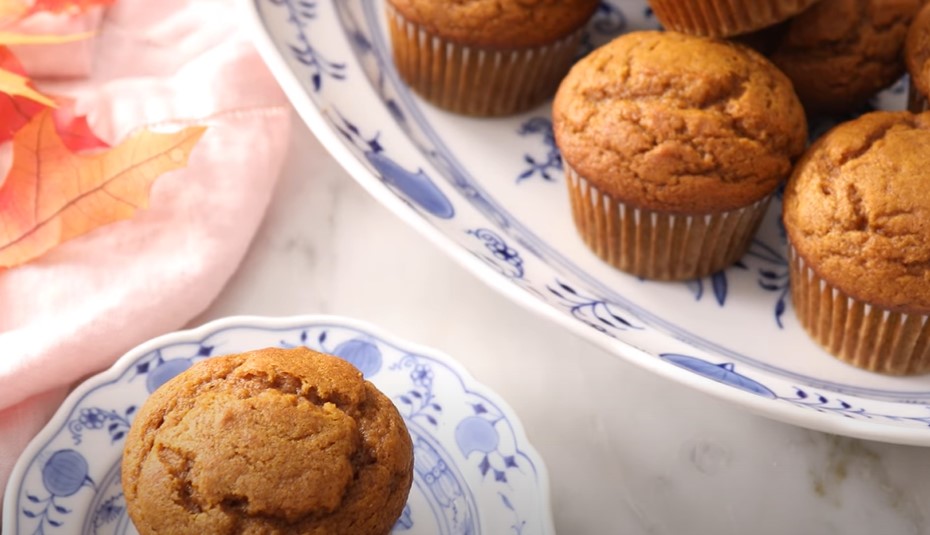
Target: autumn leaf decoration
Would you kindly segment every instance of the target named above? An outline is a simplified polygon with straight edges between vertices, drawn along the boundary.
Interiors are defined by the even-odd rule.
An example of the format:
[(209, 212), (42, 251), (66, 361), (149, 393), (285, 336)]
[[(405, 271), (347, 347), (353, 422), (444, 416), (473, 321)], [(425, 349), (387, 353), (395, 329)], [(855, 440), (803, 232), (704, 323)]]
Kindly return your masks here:
[(190, 127), (173, 134), (160, 134), (144, 130), (106, 151), (87, 155), (74, 154), (66, 147), (56, 131), (49, 111), (42, 111), (14, 136), (13, 166), (0, 192), (0, 267), (11, 267), (28, 261), (46, 252), (61, 242), (81, 235), (100, 226), (132, 217), (137, 209), (147, 207), (150, 188), (159, 174), (185, 166), (190, 152), (206, 127)]
[(73, 13), (85, 11), (94, 6), (104, 6), (112, 4), (116, 0), (35, 0), (26, 13), (33, 13), (42, 11), (54, 13)]
[[(74, 114), (74, 102), (66, 97), (45, 95), (36, 89), (15, 57), (4, 44), (57, 43), (87, 36), (27, 36), (6, 32), (0, 26), (0, 144), (12, 142), (12, 164), (4, 180), (0, 181), (0, 271), (26, 263), (44, 254), (59, 244), (108, 224), (133, 217), (137, 210), (147, 208), (151, 187), (160, 175), (185, 166), (193, 148), (205, 131), (205, 127), (189, 127), (174, 133), (156, 133), (143, 129), (111, 148), (93, 133), (84, 117)], [(60, 13), (78, 12), (91, 6), (109, 4), (113, 0), (36, 0), (20, 13), (24, 17), (39, 9)], [(10, 0), (0, 0), (0, 17), (11, 15)]]
[(36, 13), (45, 12), (56, 14), (74, 14), (83, 12), (95, 6), (106, 6), (112, 4), (116, 0), (0, 0), (0, 22), (6, 22), (20, 18), (24, 18)]

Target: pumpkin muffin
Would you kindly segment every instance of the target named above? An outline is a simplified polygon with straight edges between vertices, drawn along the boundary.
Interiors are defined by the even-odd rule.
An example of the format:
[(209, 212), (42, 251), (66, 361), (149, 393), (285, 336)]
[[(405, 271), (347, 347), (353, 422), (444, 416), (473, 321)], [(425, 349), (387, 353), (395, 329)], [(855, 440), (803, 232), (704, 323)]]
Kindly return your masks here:
[(800, 161), (784, 192), (784, 220), (790, 246), (789, 254), (792, 297), (799, 320), (811, 337), (842, 361), (872, 371), (902, 375), (930, 372), (930, 230), (930, 202), (928, 172), (930, 165), (930, 111), (917, 116), (907, 112), (874, 112), (837, 127), (819, 139)]
[(905, 49), (905, 58), (910, 77), (909, 109), (916, 113), (928, 110), (928, 95), (930, 95), (930, 4), (927, 4), (919, 13), (912, 24), (908, 33)]
[(909, 25), (920, 8), (922, 0), (821, 0), (810, 9), (790, 20), (779, 44), (769, 57), (791, 80), (808, 114), (838, 114), (856, 111), (878, 92), (896, 82), (906, 72), (902, 53)]
[(336, 533), (387, 535), (403, 510), (412, 481), (412, 442), (397, 408), (350, 364), (341, 359), (302, 348), (289, 350), (272, 348), (242, 354), (217, 357), (198, 362), (156, 390), (139, 411), (127, 437), (122, 464), (122, 481), (128, 512), (140, 534), (234, 534), (245, 533), (326, 535)]
[(787, 79), (763, 56), (744, 46), (721, 40), (689, 36), (672, 32), (637, 32), (626, 34), (601, 47), (575, 65), (558, 90), (553, 109), (554, 133), (563, 157), (575, 224), (582, 238), (597, 255), (619, 269), (645, 278), (671, 280), (701, 277), (724, 268), (739, 259), (746, 250), (774, 192), (790, 174), (794, 158), (803, 153), (807, 134), (805, 114)]
[(598, 0), (388, 0), (386, 4), (395, 65), (402, 79), (422, 97), (443, 109), (472, 116), (498, 116), (519, 113), (540, 104), (551, 96), (576, 57), (582, 29), (598, 7)]
[(693, 35), (724, 37), (752, 32), (781, 22), (813, 5), (818, 0), (648, 0), (658, 20), (668, 29)]

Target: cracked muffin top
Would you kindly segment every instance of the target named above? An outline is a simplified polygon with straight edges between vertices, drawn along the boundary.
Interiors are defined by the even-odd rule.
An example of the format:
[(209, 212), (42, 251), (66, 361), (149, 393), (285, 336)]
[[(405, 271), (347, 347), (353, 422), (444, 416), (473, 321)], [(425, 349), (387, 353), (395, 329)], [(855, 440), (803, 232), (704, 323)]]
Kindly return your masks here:
[(581, 28), (593, 14), (598, 4), (598, 0), (388, 0), (390, 4), (409, 20), (425, 28), (427, 32), (461, 44), (482, 47), (510, 49), (541, 46), (558, 40)]
[(748, 206), (773, 192), (790, 173), (794, 158), (802, 153), (808, 136), (805, 115), (788, 79), (764, 57), (749, 48), (725, 41), (670, 32), (636, 32), (623, 35), (598, 49), (576, 64), (559, 88), (553, 107), (554, 133), (565, 162), (606, 195), (636, 207), (668, 213), (718, 213)]
[(809, 113), (840, 113), (850, 111), (863, 104), (874, 94), (898, 80), (906, 72), (902, 54), (909, 25), (925, 0), (821, 0), (812, 7), (789, 21), (780, 42), (769, 57), (792, 81), (799, 96)]
[(837, 127), (818, 140), (799, 162), (784, 194), (784, 220), (789, 239), (798, 253), (819, 276), (854, 298), (897, 312), (930, 314), (930, 177), (927, 173), (930, 166), (930, 112), (914, 115), (907, 112), (874, 112)]
[(184, 534), (298, 533), (320, 535), (338, 533), (387, 535), (403, 509), (412, 480), (412, 441), (395, 406), (347, 361), (304, 348), (286, 349), (271, 348), (242, 354), (216, 357), (200, 361), (155, 391), (140, 410), (128, 434), (122, 464), (122, 481), (130, 517), (142, 535), (157, 533)]
[(905, 55), (907, 66), (914, 84), (923, 95), (930, 95), (930, 4), (927, 4), (919, 13), (913, 22), (909, 30), (906, 42)]

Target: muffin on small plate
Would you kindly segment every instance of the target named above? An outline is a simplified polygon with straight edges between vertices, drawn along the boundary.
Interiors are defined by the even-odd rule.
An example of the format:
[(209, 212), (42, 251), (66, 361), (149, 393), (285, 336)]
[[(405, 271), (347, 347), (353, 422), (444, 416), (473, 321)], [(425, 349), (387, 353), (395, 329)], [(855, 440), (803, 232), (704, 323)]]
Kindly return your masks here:
[(743, 255), (774, 193), (790, 173), (794, 159), (802, 153), (807, 140), (806, 116), (787, 78), (765, 58), (749, 48), (730, 42), (669, 32), (635, 32), (624, 35), (598, 49), (575, 65), (560, 87), (553, 106), (554, 133), (565, 167), (575, 226), (585, 243), (601, 258), (621, 270), (650, 279), (677, 280), (701, 277), (731, 265)]
[(500, 116), (518, 113), (540, 104), (551, 96), (576, 57), (582, 30), (600, 2), (593, 0), (387, 0), (386, 5), (395, 65), (402, 79), (418, 94), (440, 108), (470, 116)]
[(668, 29), (693, 35), (725, 37), (752, 32), (781, 22), (813, 5), (818, 0), (648, 0), (658, 20)]
[(930, 373), (930, 237), (930, 181), (926, 172), (930, 167), (930, 111), (917, 116), (908, 112), (874, 112), (836, 127), (819, 139), (800, 161), (784, 192), (784, 221), (788, 236), (792, 300), (799, 320), (811, 337), (842, 361), (872, 371), (900, 375)]
[(930, 96), (930, 4), (927, 4), (919, 13), (913, 22), (908, 33), (905, 49), (905, 58), (910, 78), (909, 101), (909, 109), (913, 112), (918, 113), (930, 109), (928, 102), (928, 96)]
[(768, 56), (791, 80), (808, 114), (838, 114), (856, 111), (878, 92), (899, 80), (906, 71), (902, 53), (909, 26), (921, 6), (922, 0), (820, 0), (816, 5), (788, 22), (779, 43)]
[(126, 438), (121, 477), (129, 515), (140, 534), (273, 533), (387, 535), (402, 512), (413, 478), (413, 448), (405, 423), (391, 401), (366, 380), (356, 368), (344, 360), (301, 347), (293, 349), (271, 348), (202, 360), (158, 388), (143, 404)]

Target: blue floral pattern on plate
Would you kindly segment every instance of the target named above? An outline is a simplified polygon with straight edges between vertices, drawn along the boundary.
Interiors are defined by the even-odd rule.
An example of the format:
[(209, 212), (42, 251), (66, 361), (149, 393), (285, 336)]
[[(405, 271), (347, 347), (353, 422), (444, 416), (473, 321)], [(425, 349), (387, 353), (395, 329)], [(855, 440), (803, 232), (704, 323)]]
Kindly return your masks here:
[[(346, 0), (313, 1), (312, 17), (294, 16), (308, 0), (240, 0), (253, 26), (258, 47), (290, 98), (325, 146), (372, 195), (447, 251), (469, 253), (453, 257), (508, 296), (609, 351), (648, 370), (781, 420), (835, 433), (930, 446), (930, 430), (923, 420), (930, 402), (930, 377), (900, 379), (865, 373), (837, 362), (807, 337), (791, 308), (780, 197), (775, 197), (748, 254), (736, 266), (704, 279), (683, 284), (645, 281), (617, 272), (596, 258), (575, 235), (558, 152), (554, 144), (548, 105), (515, 117), (485, 120), (457, 117), (431, 107), (409, 91), (393, 67), (382, 1)], [(624, 32), (659, 27), (645, 0), (611, 0), (603, 2), (585, 33), (582, 54)], [(668, 354), (690, 355), (716, 366), (727, 365), (775, 394), (765, 397), (661, 357)], [(828, 410), (807, 398), (798, 402), (795, 389), (841, 400), (859, 411)], [(901, 83), (869, 103), (872, 108), (901, 108), (905, 99)], [(336, 74), (306, 60), (307, 47), (342, 68)], [(816, 137), (833, 123), (814, 121), (810, 132)]]
[(5, 495), (3, 532), (12, 535), (135, 534), (127, 515), (119, 477), (119, 467), (124, 439), (134, 414), (150, 394), (149, 381), (154, 376), (159, 385), (196, 362), (221, 353), (231, 353), (269, 346), (288, 347), (305, 346), (339, 355), (359, 367), (363, 374), (395, 402), (406, 422), (414, 443), (414, 483), (407, 506), (393, 532), (414, 535), (469, 535), (513, 533), (554, 534), (548, 502), (548, 478), (543, 462), (528, 443), (516, 416), (499, 398), (474, 380), (450, 358), (392, 338), (370, 326), (336, 317), (300, 317), (279, 319), (231, 318), (157, 339), (125, 355), (111, 370), (88, 380), (67, 399), (53, 419), (28, 447), (14, 469)]

